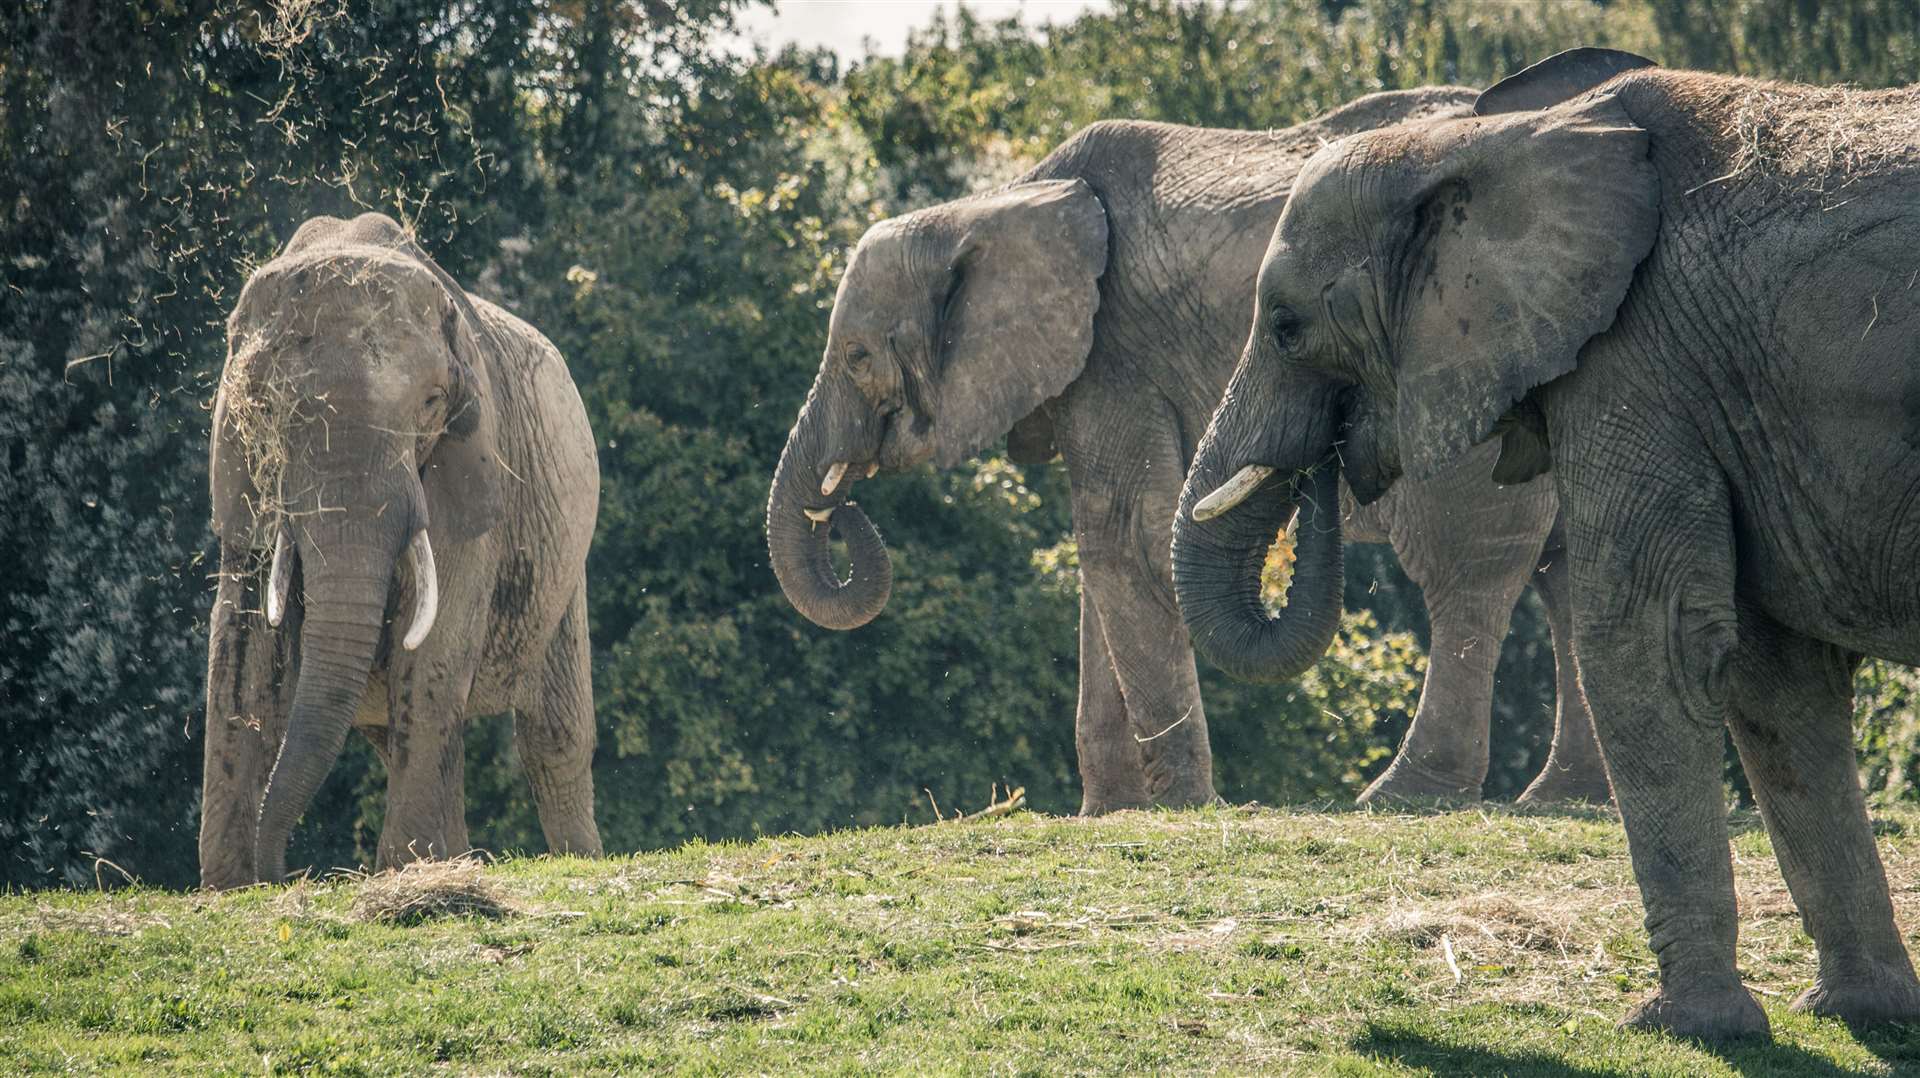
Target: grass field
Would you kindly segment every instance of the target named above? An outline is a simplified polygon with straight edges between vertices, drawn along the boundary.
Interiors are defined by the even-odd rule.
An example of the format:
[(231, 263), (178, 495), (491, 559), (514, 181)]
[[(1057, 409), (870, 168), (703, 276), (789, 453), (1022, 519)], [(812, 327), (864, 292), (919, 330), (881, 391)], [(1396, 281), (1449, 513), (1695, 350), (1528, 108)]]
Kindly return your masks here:
[[(420, 880), (351, 877), (215, 896), (135, 890), (0, 897), (0, 1071), (385, 1074), (643, 1072), (1167, 1073), (1832, 1075), (1920, 1073), (1920, 1029), (1855, 1034), (1786, 1009), (1814, 973), (1813, 957), (1756, 818), (1735, 816), (1744, 975), (1768, 1008), (1777, 1043), (1719, 1052), (1614, 1026), (1653, 978), (1618, 821), (1605, 812), (1535, 814), (1493, 808), (1434, 814), (1217, 810), (1076, 820), (1033, 816), (688, 848), (607, 861), (509, 859), (479, 872), (442, 868)], [(1911, 943), (1920, 924), (1920, 814), (1900, 812), (1878, 820), (1897, 904)], [(423, 917), (410, 913), (408, 883), (437, 883), (426, 898), (464, 897), (469, 912)]]

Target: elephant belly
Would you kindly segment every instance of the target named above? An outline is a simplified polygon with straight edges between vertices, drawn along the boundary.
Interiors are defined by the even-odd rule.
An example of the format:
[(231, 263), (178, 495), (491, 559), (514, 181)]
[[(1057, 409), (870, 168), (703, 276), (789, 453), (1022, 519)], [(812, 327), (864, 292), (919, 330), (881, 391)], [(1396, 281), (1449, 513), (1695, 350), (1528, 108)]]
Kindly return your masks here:
[(1741, 591), (1776, 621), (1803, 634), (1871, 656), (1920, 665), (1920, 543), (1920, 465), (1902, 479), (1887, 477), (1877, 496), (1864, 489), (1846, 505), (1762, 513), (1739, 528)]

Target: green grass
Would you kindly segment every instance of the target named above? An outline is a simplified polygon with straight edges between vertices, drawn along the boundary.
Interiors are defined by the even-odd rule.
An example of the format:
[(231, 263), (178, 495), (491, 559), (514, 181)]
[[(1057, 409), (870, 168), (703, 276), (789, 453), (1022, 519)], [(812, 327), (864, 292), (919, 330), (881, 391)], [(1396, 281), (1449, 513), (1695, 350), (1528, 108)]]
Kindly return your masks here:
[[(1654, 979), (1618, 821), (1607, 813), (1531, 814), (1491, 808), (1440, 814), (1218, 810), (1074, 820), (1032, 816), (708, 846), (607, 861), (509, 859), (484, 873), (513, 909), (506, 918), (433, 918), (404, 927), (362, 919), (358, 878), (210, 896), (132, 889), (102, 894), (48, 893), (0, 897), (0, 1071), (382, 1074), (644, 1072), (1055, 1074), (1109, 1072), (1374, 1074), (1824, 1075), (1920, 1072), (1920, 1030), (1855, 1034), (1786, 1009), (1813, 975), (1813, 956), (1756, 820), (1735, 817), (1744, 973), (1768, 1009), (1777, 1043), (1719, 1052), (1614, 1025)], [(1882, 819), (1882, 845), (1904, 927), (1920, 926), (1920, 813)]]

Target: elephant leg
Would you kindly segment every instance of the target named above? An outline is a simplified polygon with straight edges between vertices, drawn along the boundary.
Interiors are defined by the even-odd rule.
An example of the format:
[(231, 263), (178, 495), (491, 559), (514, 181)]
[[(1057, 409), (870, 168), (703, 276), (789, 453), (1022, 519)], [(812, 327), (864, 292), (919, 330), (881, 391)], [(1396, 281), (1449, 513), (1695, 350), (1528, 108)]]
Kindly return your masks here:
[(1857, 774), (1852, 735), (1852, 675), (1857, 660), (1836, 648), (1789, 633), (1755, 611), (1741, 609), (1741, 648), (1735, 659), (1732, 732), (1786, 880), (1820, 958), (1815, 984), (1795, 1001), (1793, 1008), (1841, 1018), (1850, 1024), (1920, 1020), (1920, 987), (1895, 922), (1885, 873), (1877, 852)]
[[(1181, 807), (1215, 802), (1210, 749), (1191, 643), (1173, 595), (1170, 550), (1172, 522), (1185, 472), (1170, 411), (1162, 401), (1157, 407), (1133, 394), (1127, 407), (1091, 405), (1077, 398), (1067, 412), (1067, 455), (1083, 585), (1094, 606), (1125, 709), (1129, 734), (1140, 755), (1147, 790), (1155, 804)], [(1129, 426), (1115, 424), (1115, 415), (1132, 415)]]
[(1152, 802), (1140, 748), (1134, 737), (1098, 614), (1094, 607), (1083, 575), (1081, 594), (1079, 685), (1075, 738), (1079, 769), (1083, 784), (1082, 816), (1092, 816), (1123, 809), (1148, 807)]
[[(1167, 586), (1144, 576), (1148, 570), (1136, 563), (1115, 565), (1097, 544), (1081, 547), (1083, 579), (1092, 596), (1105, 639), (1108, 660), (1123, 699), (1129, 734), (1141, 763), (1145, 785), (1154, 804), (1179, 807), (1210, 804), (1217, 800), (1212, 781), (1211, 752), (1193, 657), (1182, 620), (1150, 592)], [(1170, 517), (1164, 533), (1170, 535)]]
[(603, 851), (594, 816), (593, 758), (596, 734), (590, 676), (584, 588), (570, 604), (545, 655), (541, 676), (531, 680), (538, 690), (514, 707), (516, 747), (531, 784), (545, 840), (551, 853), (600, 857)]
[(1556, 724), (1548, 758), (1540, 773), (1518, 799), (1525, 803), (1582, 801), (1605, 805), (1613, 796), (1586, 698), (1579, 688), (1578, 671), (1573, 649), (1572, 604), (1568, 592), (1569, 560), (1564, 550), (1551, 544), (1531, 582), (1547, 614), (1554, 650), (1556, 682)]
[(1403, 482), (1384, 509), (1394, 549), (1407, 573), (1423, 589), (1431, 630), (1428, 667), (1415, 715), (1394, 761), (1361, 795), (1360, 801), (1432, 798), (1478, 800), (1489, 765), (1489, 733), (1495, 674), (1515, 603), (1530, 578), (1554, 521), (1556, 504), (1550, 489), (1540, 481), (1500, 488), (1489, 479), (1498, 445), (1476, 449), (1458, 465), (1429, 480)]
[(1689, 471), (1675, 450), (1640, 445), (1624, 424), (1607, 429), (1610, 443), (1640, 459), (1666, 459), (1663, 471), (1622, 467), (1620, 462), (1556, 461), (1573, 565), (1576, 646), (1585, 690), (1609, 767), (1660, 977), (1659, 990), (1628, 1014), (1627, 1025), (1712, 1040), (1768, 1034), (1767, 1018), (1741, 983), (1735, 964), (1737, 916), (1722, 778), (1724, 732), (1729, 709), (1729, 665), (1737, 643), (1730, 516), (1724, 488), (1709, 461)]
[(424, 656), (416, 660), (399, 662), (388, 674), (388, 801), (377, 853), (377, 868), (393, 868), (419, 859), (442, 859), (458, 856), (471, 849), (464, 812), (464, 747), (465, 705), (473, 680), (464, 663), (456, 668), (441, 658)]
[(1360, 803), (1414, 799), (1479, 800), (1489, 765), (1489, 732), (1495, 670), (1509, 619), (1475, 597), (1466, 595), (1463, 602), (1437, 603), (1429, 596), (1431, 636), (1427, 669), (1415, 714), (1399, 749), (1391, 763), (1359, 796)]

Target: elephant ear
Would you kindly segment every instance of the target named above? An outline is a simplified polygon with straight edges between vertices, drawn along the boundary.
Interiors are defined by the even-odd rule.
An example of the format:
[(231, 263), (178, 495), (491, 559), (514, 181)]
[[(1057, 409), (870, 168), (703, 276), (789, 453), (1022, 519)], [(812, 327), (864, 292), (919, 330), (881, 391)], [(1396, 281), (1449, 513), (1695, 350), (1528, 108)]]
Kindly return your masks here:
[(1480, 95), (1473, 108), (1474, 115), (1485, 116), (1550, 108), (1589, 90), (1626, 71), (1659, 66), (1648, 58), (1624, 51), (1597, 47), (1578, 47), (1553, 55), (1500, 81)]
[(1532, 389), (1571, 371), (1585, 342), (1610, 327), (1639, 263), (1650, 251), (1658, 228), (1659, 180), (1648, 156), (1648, 137), (1612, 95), (1601, 95), (1542, 111), (1437, 125), (1425, 135), (1440, 146), (1416, 180), (1408, 232), (1413, 249), (1403, 264), (1413, 267), (1396, 350), (1398, 371), (1397, 434), (1404, 470), (1416, 479), (1430, 476), (1478, 442)]
[(1076, 179), (1023, 183), (963, 202), (952, 225), (957, 236), (938, 303), (939, 395), (935, 433), (938, 464), (949, 468), (1000, 436), (1066, 388), (1083, 371), (1093, 338), (1093, 319), (1099, 303), (1098, 283), (1108, 257), (1108, 226), (1104, 207), (1086, 183)]
[(420, 255), (448, 291), (450, 303), (443, 317), (442, 330), (449, 356), (449, 382), (446, 426), (423, 463), (421, 475), (431, 525), (454, 543), (465, 542), (488, 532), (498, 521), (504, 509), (505, 468), (500, 459), (496, 427), (497, 403), (492, 399), (485, 354), (500, 347), (496, 335), (464, 291), (436, 264)]

